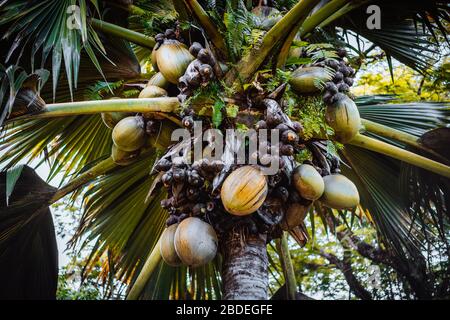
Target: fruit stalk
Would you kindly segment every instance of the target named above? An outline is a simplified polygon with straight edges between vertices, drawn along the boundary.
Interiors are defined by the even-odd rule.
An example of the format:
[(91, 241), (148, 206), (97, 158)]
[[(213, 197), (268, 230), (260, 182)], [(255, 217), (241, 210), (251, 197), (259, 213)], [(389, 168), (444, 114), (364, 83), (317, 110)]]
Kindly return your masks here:
[(117, 166), (114, 162), (111, 157), (110, 157), (100, 162), (90, 169), (72, 180), (67, 184), (63, 187), (57, 191), (50, 201), (52, 204), (56, 202), (65, 196), (69, 194), (92, 180)]
[(400, 148), (378, 140), (365, 136), (358, 134), (353, 140), (349, 142), (350, 144), (379, 153), (389, 156), (396, 159), (438, 174), (445, 177), (450, 178), (450, 167), (441, 163), (435, 161)]
[(288, 295), (290, 300), (295, 300), (296, 298), (297, 286), (294, 268), (289, 251), (289, 249), (287, 233), (283, 231), (281, 239), (277, 241), (277, 249), (279, 253), (283, 266), (285, 278), (286, 288), (287, 286)]
[(91, 24), (93, 28), (97, 30), (108, 34), (131, 42), (143, 47), (150, 49), (154, 47), (156, 43), (154, 38), (119, 26), (114, 24), (109, 23), (101, 20), (95, 19), (91, 19)]
[(159, 239), (149, 256), (141, 270), (135, 282), (131, 288), (126, 298), (128, 300), (137, 300), (149, 279), (157, 267), (162, 258), (160, 251), (160, 243), (161, 239)]
[(297, 24), (300, 20), (304, 19), (319, 1), (320, 0), (303, 0), (298, 3), (277, 23), (271, 28), (264, 37), (261, 44), (258, 48), (252, 50), (239, 61), (236, 67), (228, 72), (226, 76), (226, 83), (231, 86), (238, 78), (245, 82), (245, 81), (249, 79), (269, 55), (277, 43), (282, 39), (286, 32), (286, 29), (290, 30), (291, 26)]
[(411, 134), (398, 130), (392, 128), (385, 125), (381, 124), (365, 119), (361, 119), (361, 121), (367, 131), (384, 137), (393, 139), (429, 153), (441, 160), (441, 161), (446, 162), (447, 160), (433, 150), (426, 147), (419, 142), (419, 138)]
[(211, 41), (221, 53), (225, 57), (227, 57), (227, 48), (223, 38), (216, 27), (211, 20), (200, 4), (195, 0), (183, 0), (185, 4), (192, 12), (198, 20), (200, 24), (203, 28)]
[(172, 113), (176, 111), (179, 107), (179, 102), (177, 98), (173, 97), (162, 97), (160, 98), (130, 99), (94, 100), (96, 101), (84, 101), (64, 103), (48, 104), (46, 106), (42, 111), (25, 115), (20, 117), (10, 119), (9, 122), (26, 119), (48, 118), (55, 117), (69, 116), (85, 114), (95, 114), (105, 112), (122, 112), (145, 113), (159, 112)]

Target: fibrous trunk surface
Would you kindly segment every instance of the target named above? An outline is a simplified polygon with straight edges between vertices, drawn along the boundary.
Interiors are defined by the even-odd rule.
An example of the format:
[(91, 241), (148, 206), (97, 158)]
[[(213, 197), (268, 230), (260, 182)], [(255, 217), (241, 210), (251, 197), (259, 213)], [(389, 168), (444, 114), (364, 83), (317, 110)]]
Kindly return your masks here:
[(268, 288), (268, 259), (266, 247), (266, 235), (261, 234), (242, 237), (236, 232), (231, 232), (224, 243), (223, 251), (224, 253), (224, 260), (222, 277), (224, 286), (224, 293), (223, 298), (227, 300), (266, 300)]

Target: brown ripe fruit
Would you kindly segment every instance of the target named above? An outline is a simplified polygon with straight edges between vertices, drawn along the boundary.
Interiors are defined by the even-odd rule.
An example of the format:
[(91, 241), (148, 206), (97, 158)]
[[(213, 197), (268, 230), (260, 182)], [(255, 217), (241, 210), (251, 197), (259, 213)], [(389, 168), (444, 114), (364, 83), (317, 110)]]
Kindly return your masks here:
[(140, 93), (138, 98), (149, 98), (164, 97), (168, 95), (166, 90), (164, 90), (164, 89), (154, 85), (147, 85)]
[(217, 235), (212, 226), (198, 218), (194, 217), (189, 217), (179, 224), (174, 237), (174, 245), (176, 253), (184, 264), (193, 267), (203, 266), (213, 260), (217, 253), (218, 241)]
[(350, 142), (358, 133), (361, 127), (361, 121), (359, 112), (357, 107), (353, 100), (352, 100), (347, 96), (340, 93), (336, 95), (335, 102), (331, 105), (327, 107), (326, 112), (326, 120), (328, 124), (332, 127), (335, 133), (335, 137), (339, 142), (344, 143)]
[(175, 249), (174, 243), (174, 239), (178, 224), (172, 224), (164, 230), (161, 236), (160, 247), (160, 251), (162, 259), (169, 265), (174, 267), (182, 265), (182, 262), (177, 253)]
[(288, 208), (284, 217), (280, 224), (281, 229), (286, 231), (291, 230), (296, 227), (300, 225), (304, 220), (311, 206), (309, 205), (306, 206), (299, 203), (292, 203)]
[(221, 193), (222, 202), (226, 210), (231, 214), (241, 216), (251, 214), (261, 207), (265, 200), (268, 192), (267, 177), (258, 169), (251, 166), (243, 166), (232, 172), (225, 180), (222, 186)]
[(124, 151), (130, 152), (135, 151), (141, 148), (145, 143), (145, 135), (144, 122), (142, 117), (135, 116), (131, 116), (123, 119), (114, 127), (112, 134), (113, 141), (116, 146), (120, 149)]
[(325, 185), (324, 192), (320, 200), (325, 206), (336, 209), (355, 208), (359, 203), (360, 199), (359, 194), (357, 188), (351, 180), (344, 176), (340, 174), (335, 174), (329, 175), (323, 178)]
[(293, 182), (295, 187), (302, 197), (308, 200), (312, 200), (313, 201), (319, 199), (322, 195), (324, 191), (324, 181), (322, 177), (314, 167), (308, 164), (302, 164), (295, 169), (293, 177)]

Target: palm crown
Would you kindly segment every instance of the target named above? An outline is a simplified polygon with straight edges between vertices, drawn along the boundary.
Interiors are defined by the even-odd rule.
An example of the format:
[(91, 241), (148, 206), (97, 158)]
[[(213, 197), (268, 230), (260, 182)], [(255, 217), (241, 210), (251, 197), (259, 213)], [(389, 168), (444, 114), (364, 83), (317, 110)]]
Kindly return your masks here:
[[(304, 203), (310, 216), (319, 216), (327, 228), (336, 228), (349, 216), (366, 216), (367, 223), (376, 228), (380, 246), (409, 266), (420, 260), (424, 243), (439, 238), (447, 244), (449, 157), (442, 145), (448, 144), (448, 107), (443, 103), (423, 103), (395, 104), (386, 96), (353, 97), (348, 91), (353, 75), (373, 50), (383, 50), (392, 72), (392, 58), (422, 73), (427, 73), (447, 49), (448, 1), (353, 1), (349, 0), (255, 1), (229, 0), (225, 1), (175, 0), (171, 1), (5, 0), (0, 3), (0, 23), (2, 30), (1, 92), (0, 124), (2, 128), (0, 161), (6, 172), (2, 184), (5, 194), (0, 217), (0, 270), (9, 270), (8, 254), (14, 240), (18, 247), (35, 242), (40, 233), (52, 232), (47, 206), (68, 195), (74, 200), (82, 196), (84, 210), (73, 242), (95, 243), (84, 270), (86, 274), (101, 260), (105, 279), (116, 279), (129, 285), (128, 298), (234, 298), (232, 292), (246, 291), (244, 280), (241, 288), (231, 269), (229, 259), (234, 255), (245, 255), (246, 251), (232, 252), (236, 240), (228, 234), (242, 234), (248, 247), (259, 247), (254, 234), (239, 229), (239, 218), (211, 224), (219, 235), (220, 254), (210, 262), (195, 268), (184, 266), (174, 268), (161, 261), (159, 240), (172, 209), (171, 205), (161, 206), (163, 200), (174, 195), (161, 186), (164, 170), (154, 170), (172, 150), (171, 133), (193, 117), (222, 130), (228, 127), (247, 129), (267, 118), (271, 106), (266, 100), (277, 101), (291, 131), (294, 119), (303, 127), (296, 132), (300, 137), (284, 157), (294, 166), (304, 162), (319, 168), (324, 176), (340, 171), (354, 183), (359, 193), (359, 204), (351, 209), (327, 204), (325, 200)], [(202, 61), (197, 51), (182, 67), (182, 73), (169, 80), (172, 71), (158, 55), (168, 42), (181, 40), (189, 46), (198, 41), (210, 55), (198, 70), (214, 74), (196, 86), (188, 65), (195, 58)], [(303, 246), (309, 232), (302, 220), (281, 232), (278, 220), (269, 231), (255, 233), (264, 236), (256, 263), (267, 264), (266, 243), (275, 237), (291, 298), (295, 289), (286, 230)], [(113, 114), (144, 116), (148, 140), (118, 159), (118, 139), (112, 140)], [(327, 110), (342, 101), (335, 93), (350, 103), (356, 103), (362, 129), (345, 139), (326, 116)], [(62, 175), (60, 188), (21, 186), (19, 177), (27, 172), (19, 163), (45, 160), (50, 164), (49, 181)], [(54, 291), (55, 259), (39, 260), (48, 291)], [(375, 4), (381, 11), (381, 29), (368, 29), (366, 8)], [(43, 242), (40, 248), (34, 248), (30, 255), (53, 251), (54, 247)], [(163, 93), (142, 94), (151, 86), (164, 87)], [(348, 73), (334, 85), (339, 68)], [(34, 238), (24, 237), (24, 228), (32, 228)], [(265, 294), (249, 292), (249, 298), (262, 298)], [(19, 200), (18, 192), (36, 196)], [(231, 170), (229, 166), (218, 173), (227, 176)], [(227, 224), (232, 226), (224, 231), (217, 226)], [(308, 74), (316, 67), (322, 74)], [(278, 206), (277, 210), (286, 216), (285, 208)], [(304, 91), (309, 84), (311, 92)]]

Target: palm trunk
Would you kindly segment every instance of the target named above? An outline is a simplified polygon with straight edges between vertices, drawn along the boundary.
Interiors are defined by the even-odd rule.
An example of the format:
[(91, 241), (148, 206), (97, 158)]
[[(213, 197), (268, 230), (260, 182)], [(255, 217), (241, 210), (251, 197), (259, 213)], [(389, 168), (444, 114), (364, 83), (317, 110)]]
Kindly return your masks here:
[(268, 300), (268, 259), (266, 247), (266, 235), (261, 234), (256, 236), (250, 235), (246, 236), (244, 240), (241, 236), (239, 232), (231, 232), (228, 236), (223, 245), (224, 260), (222, 273), (222, 277), (224, 289), (223, 296), (224, 300)]

